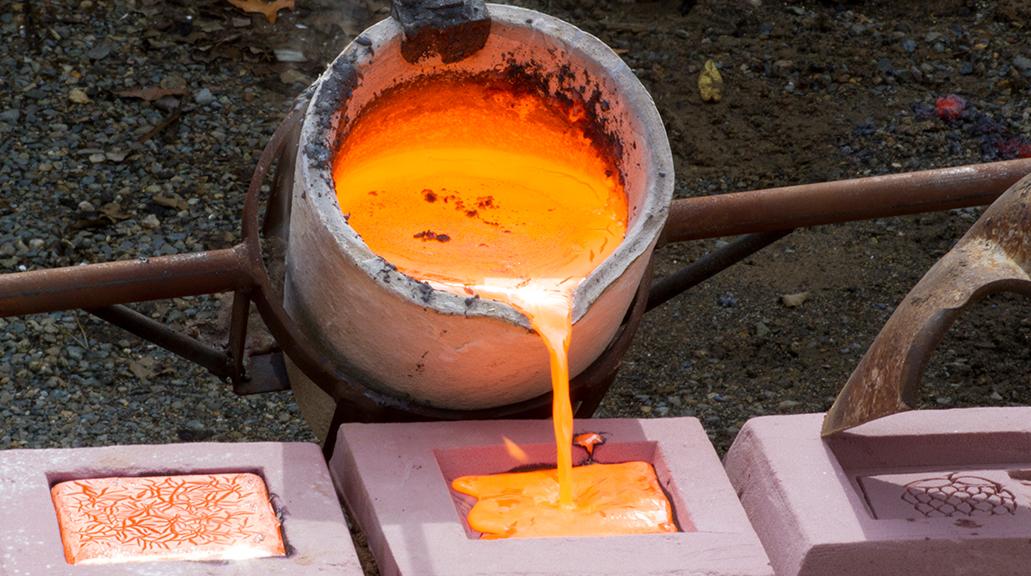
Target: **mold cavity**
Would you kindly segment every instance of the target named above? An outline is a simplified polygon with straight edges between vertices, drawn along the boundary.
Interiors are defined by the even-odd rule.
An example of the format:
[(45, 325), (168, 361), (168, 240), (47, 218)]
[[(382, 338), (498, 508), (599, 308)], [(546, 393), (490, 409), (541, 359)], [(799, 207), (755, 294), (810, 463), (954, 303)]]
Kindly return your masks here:
[[(469, 539), (491, 539), (498, 536), (479, 532), (468, 521), (469, 513), (477, 503), (477, 499), (454, 489), (453, 482), (458, 478), (509, 473), (548, 473), (553, 477), (555, 469), (555, 444), (536, 444), (520, 445), (515, 450), (509, 441), (502, 444), (457, 448), (433, 451), (454, 503), (458, 521), (462, 524)], [(672, 532), (693, 532), (695, 529), (672, 478), (657, 442), (624, 442), (610, 441), (596, 448), (592, 458), (584, 448), (577, 447), (574, 452), (574, 472), (583, 472), (595, 468), (600, 471), (605, 467), (629, 465), (625, 470), (637, 476), (647, 467), (669, 508), (669, 526), (664, 529), (640, 530), (645, 534), (658, 534)], [(605, 535), (612, 536), (631, 532), (607, 531), (603, 514), (642, 513), (641, 501), (635, 510), (631, 512), (631, 508), (602, 510), (605, 506), (599, 507), (595, 518), (588, 509), (578, 533), (576, 529), (560, 534), (535, 534), (528, 537), (543, 536), (584, 537)], [(618, 482), (622, 476), (604, 473), (575, 475), (578, 491), (590, 492), (590, 481)], [(553, 478), (544, 485), (545, 490), (557, 491), (557, 480)], [(620, 493), (625, 495), (631, 487), (625, 485)], [(642, 493), (642, 501), (649, 499), (646, 491)], [(608, 526), (618, 524), (618, 520)]]
[(990, 442), (975, 434), (920, 434), (903, 436), (868, 436), (849, 434), (827, 440), (827, 446), (846, 473), (844, 489), (854, 491), (860, 504), (855, 514), (878, 520), (936, 520), (955, 523), (962, 527), (969, 522), (997, 522), (1004, 518), (1019, 517), (1021, 522), (1031, 521), (1031, 457), (1031, 435), (1024, 433), (997, 433)]
[(247, 472), (222, 472), (202, 474), (114, 476), (68, 479), (69, 474), (54, 474), (57, 479), (51, 491), (66, 560), (70, 564), (102, 564), (126, 562), (184, 560), (236, 560), (287, 555), (279, 521), (264, 481), (258, 474)]

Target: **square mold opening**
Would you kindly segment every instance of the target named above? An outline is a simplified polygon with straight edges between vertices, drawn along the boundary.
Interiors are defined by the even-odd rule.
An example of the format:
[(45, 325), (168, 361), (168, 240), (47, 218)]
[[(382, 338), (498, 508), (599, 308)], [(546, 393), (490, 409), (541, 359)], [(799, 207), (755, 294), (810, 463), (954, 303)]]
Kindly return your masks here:
[[(449, 488), (456, 478), (473, 475), (486, 475), (531, 469), (555, 467), (555, 443), (519, 445), (526, 458), (515, 458), (505, 446), (499, 442), (494, 444), (433, 450), (444, 481)], [(694, 532), (695, 528), (691, 521), (686, 505), (677, 488), (673, 474), (665, 459), (657, 441), (632, 442), (621, 442), (617, 440), (608, 440), (594, 449), (593, 462), (600, 464), (612, 464), (635, 461), (647, 462), (653, 467), (660, 486), (671, 505), (678, 532)], [(458, 518), (470, 539), (480, 539), (481, 533), (470, 527), (466, 519), (477, 499), (450, 488), (450, 492)], [(589, 458), (586, 449), (576, 445), (573, 449), (573, 466), (585, 465)], [(577, 432), (599, 432), (595, 430), (577, 430)]]
[[(383, 575), (451, 576), (537, 574), (648, 575), (675, 574), (718, 576), (772, 576), (769, 562), (732, 489), (709, 439), (696, 418), (584, 420), (575, 422), (574, 430), (603, 432), (607, 442), (596, 449), (596, 461), (611, 463), (638, 460), (653, 464), (661, 485), (670, 497), (681, 532), (637, 535), (484, 539), (466, 525), (465, 513), (472, 502), (456, 495), (449, 483), (459, 476), (504, 472), (525, 464), (508, 453), (502, 441), (505, 436), (526, 451), (529, 463), (554, 465), (555, 451), (550, 420), (451, 422), (399, 424), (345, 424), (340, 428), (330, 470), (349, 510), (365, 534)], [(577, 462), (585, 460), (584, 450), (573, 452)]]
[(47, 475), (51, 485), (51, 495), (66, 559), (69, 564), (105, 564), (129, 562), (184, 560), (239, 560), (286, 555), (286, 548), (276, 510), (260, 471), (246, 470), (212, 471), (194, 470), (177, 473), (165, 471), (127, 475), (121, 470), (93, 471), (86, 473), (55, 472)]
[[(0, 524), (0, 574), (45, 574), (49, 576), (212, 576), (249, 573), (273, 576), (295, 576), (331, 573), (344, 575), (363, 574), (319, 446), (306, 443), (201, 443), (190, 444), (0, 451), (0, 511), (16, 521)], [(249, 538), (258, 536), (279, 554), (243, 554), (220, 534), (198, 529), (204, 525), (236, 526)], [(183, 533), (193, 529), (191, 537), (205, 549), (182, 554)], [(201, 523), (188, 526), (182, 513), (189, 507), (200, 515)], [(266, 508), (263, 520), (257, 515), (243, 495), (253, 498), (256, 508)], [(242, 511), (247, 514), (246, 526), (235, 522)], [(71, 544), (69, 557), (78, 561), (69, 565), (65, 550)], [(213, 500), (220, 500), (219, 510), (212, 512)], [(114, 483), (102, 479), (118, 478)]]
[[(917, 429), (895, 435), (846, 434), (839, 438), (828, 439), (827, 445), (847, 479), (849, 488), (857, 495), (870, 519), (885, 521), (925, 521), (928, 535), (954, 536), (953, 532), (942, 533), (932, 527), (941, 524), (971, 529), (973, 535), (988, 522), (994, 531), (1016, 529), (1018, 533), (1031, 535), (1031, 432), (1014, 430), (998, 430), (994, 432), (957, 429), (954, 418), (948, 427), (926, 428), (922, 434)], [(978, 410), (972, 410), (963, 419), (977, 416)]]
[(748, 421), (726, 457), (727, 472), (779, 575), (874, 576), (884, 574), (991, 574), (995, 576), (1026, 574), (1031, 555), (1031, 447), (1031, 408), (975, 408), (954, 410), (909, 412), (886, 417), (825, 440), (820, 436), (823, 414), (761, 417)]

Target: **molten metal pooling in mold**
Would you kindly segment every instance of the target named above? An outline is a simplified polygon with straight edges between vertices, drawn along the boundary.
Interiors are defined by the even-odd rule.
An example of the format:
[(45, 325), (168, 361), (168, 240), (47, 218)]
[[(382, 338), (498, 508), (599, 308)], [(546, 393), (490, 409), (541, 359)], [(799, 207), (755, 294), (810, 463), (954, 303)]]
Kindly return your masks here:
[(278, 521), (263, 480), (253, 473), (149, 477), (120, 477), (67, 481), (55, 485), (51, 491), (67, 562), (71, 564), (91, 564), (161, 560), (233, 560), (286, 555)]
[(469, 525), (489, 539), (514, 537), (591, 536), (676, 532), (671, 506), (661, 489), (651, 464), (644, 462), (628, 462), (616, 464), (592, 464), (573, 468), (574, 507), (570, 508), (555, 505), (557, 498), (556, 469), (482, 476), (467, 476), (456, 479), (453, 484), (455, 490), (479, 499), (467, 517)]
[[(574, 289), (622, 242), (627, 226), (627, 200), (613, 159), (587, 135), (584, 110), (517, 87), (507, 80), (438, 78), (382, 94), (355, 122), (334, 160), (333, 173), (339, 202), (348, 221), (371, 250), (406, 274), (462, 296), (481, 297), (506, 302), (524, 313), (548, 349), (554, 395), (553, 416), (557, 450), (556, 486), (553, 505), (571, 512), (587, 502), (607, 501), (577, 488), (575, 494), (571, 451), (573, 413), (570, 402), (568, 354), (572, 329)], [(507, 475), (495, 475), (477, 484), (512, 485)], [(601, 477), (602, 470), (576, 471), (577, 476)], [(609, 486), (614, 497), (622, 491), (617, 481), (596, 485)], [(539, 513), (550, 514), (548, 506), (535, 506)]]

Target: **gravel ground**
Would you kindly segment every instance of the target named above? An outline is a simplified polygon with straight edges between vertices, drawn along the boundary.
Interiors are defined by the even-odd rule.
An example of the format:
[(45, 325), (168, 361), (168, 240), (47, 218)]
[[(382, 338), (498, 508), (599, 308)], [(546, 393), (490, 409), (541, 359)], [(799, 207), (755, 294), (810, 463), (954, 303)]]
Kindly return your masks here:
[[(242, 193), (258, 153), (293, 98), (360, 29), (387, 14), (385, 2), (300, 1), (274, 25), (258, 15), (245, 15), (222, 0), (0, 2), (0, 272), (221, 248), (237, 242)], [(525, 0), (518, 3), (553, 13), (597, 35), (620, 52), (653, 94), (667, 125), (677, 162), (677, 195), (689, 196), (998, 159), (1022, 154), (1031, 132), (1031, 49), (1025, 40), (1030, 13), (1023, 0), (912, 2), (665, 2)], [(721, 451), (750, 415), (824, 410), (900, 298), (978, 215), (977, 209), (805, 230), (648, 315), (602, 415), (701, 417)], [(311, 440), (289, 392), (242, 398), (201, 370), (78, 311), (0, 320), (0, 448), (72, 446), (205, 440)], [(1031, 331), (1027, 300), (998, 297), (981, 306), (948, 337), (928, 373), (924, 402), (930, 406), (1027, 404)], [(222, 300), (206, 297), (139, 305), (146, 314), (195, 334), (217, 333)], [(705, 105), (697, 93), (697, 75), (708, 58), (718, 62), (727, 85), (723, 102)], [(657, 273), (668, 273), (716, 244), (704, 242), (667, 247), (658, 256)], [(959, 93), (968, 105), (956, 120), (944, 120), (934, 108), (937, 97)], [(802, 306), (784, 307), (781, 295), (808, 292)]]

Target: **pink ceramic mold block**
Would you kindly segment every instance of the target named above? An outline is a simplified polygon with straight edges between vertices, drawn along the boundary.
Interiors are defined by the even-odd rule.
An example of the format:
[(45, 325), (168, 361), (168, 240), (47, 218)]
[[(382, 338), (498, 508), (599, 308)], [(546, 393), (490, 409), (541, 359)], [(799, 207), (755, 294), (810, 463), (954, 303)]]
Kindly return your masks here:
[[(484, 541), (466, 525), (463, 512), (470, 503), (450, 489), (450, 481), (461, 475), (501, 473), (526, 464), (554, 464), (555, 452), (550, 421), (540, 420), (395, 424), (345, 424), (340, 430), (330, 467), (333, 478), (365, 535), (384, 576), (452, 576), (537, 574), (560, 575), (638, 575), (773, 576), (769, 562), (738, 501), (705, 432), (694, 418), (639, 420), (621, 419), (576, 421), (576, 432), (604, 432), (608, 442), (596, 449), (596, 462), (648, 461), (655, 467), (658, 479), (671, 498), (680, 532), (649, 535), (564, 538), (521, 538)], [(502, 437), (510, 438), (527, 453), (528, 461), (519, 461), (506, 451)], [(574, 457), (583, 463), (587, 453), (576, 447)]]
[(1025, 576), (1031, 572), (1031, 408), (978, 408), (953, 410), (907, 412), (873, 422), (825, 441), (820, 436), (823, 414), (760, 417), (747, 422), (726, 457), (726, 470), (779, 576), (813, 576), (958, 575)]
[[(287, 576), (326, 575), (347, 576), (363, 574), (319, 446), (306, 443), (200, 443), (194, 444), (123, 446), (96, 448), (0, 451), (0, 573), (4, 576), (157, 576), (224, 575)], [(69, 564), (66, 560), (51, 488), (68, 481), (103, 478), (171, 476), (175, 478), (220, 475), (257, 476), (265, 486), (280, 522), (286, 556), (235, 560), (201, 561), (162, 560), (99, 564)]]

